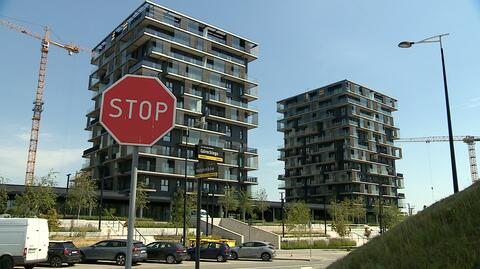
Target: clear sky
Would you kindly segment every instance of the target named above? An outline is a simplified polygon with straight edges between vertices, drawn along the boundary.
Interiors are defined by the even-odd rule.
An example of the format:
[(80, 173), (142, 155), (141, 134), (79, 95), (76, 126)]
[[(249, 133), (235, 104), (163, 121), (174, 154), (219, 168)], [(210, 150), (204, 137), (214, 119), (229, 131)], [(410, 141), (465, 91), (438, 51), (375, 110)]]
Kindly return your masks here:
[[(480, 135), (480, 88), (478, 82), (480, 71), (480, 0), (452, 1), (437, 0), (419, 1), (415, 0), (395, 1), (373, 0), (306, 1), (254, 0), (231, 1), (221, 0), (157, 0), (160, 4), (255, 41), (260, 44), (260, 58), (251, 64), (249, 73), (259, 81), (261, 88), (257, 105), (260, 116), (260, 127), (249, 134), (249, 144), (260, 149), (260, 169), (254, 174), (259, 177), (260, 187), (267, 189), (270, 199), (279, 199), (277, 175), (283, 173), (283, 163), (276, 160), (278, 156), (277, 147), (282, 144), (282, 135), (276, 131), (276, 101), (309, 90), (343, 79), (350, 79), (398, 99), (399, 111), (395, 113), (395, 120), (402, 137), (447, 135), (446, 119), (439, 48), (437, 44), (418, 45), (410, 49), (398, 49), (398, 41), (420, 39), (446, 32), (450, 33), (444, 42), (454, 135)], [(88, 76), (93, 70), (87, 54), (70, 56), (59, 48), (51, 47), (47, 72), (45, 100), (38, 155), (37, 175), (45, 175), (50, 168), (59, 172), (57, 180), (60, 185), (65, 185), (65, 175), (81, 168), (83, 150), (89, 147), (85, 113), (93, 105), (88, 87)], [(40, 42), (0, 25), (0, 93), (0, 175), (8, 177), (12, 183), (23, 183), (32, 113), (32, 103), (36, 86), (40, 53)], [(143, 1), (93, 0), (52, 0), (46, 1), (0, 0), (0, 18), (7, 19), (41, 33), (41, 25), (47, 25), (53, 28), (55, 40), (70, 42), (93, 48)], [(403, 143), (403, 160), (397, 162), (397, 170), (404, 173), (406, 202), (420, 208), (453, 193), (448, 143), (415, 144)], [(459, 142), (455, 144), (460, 188), (465, 188), (471, 183), (466, 145)]]

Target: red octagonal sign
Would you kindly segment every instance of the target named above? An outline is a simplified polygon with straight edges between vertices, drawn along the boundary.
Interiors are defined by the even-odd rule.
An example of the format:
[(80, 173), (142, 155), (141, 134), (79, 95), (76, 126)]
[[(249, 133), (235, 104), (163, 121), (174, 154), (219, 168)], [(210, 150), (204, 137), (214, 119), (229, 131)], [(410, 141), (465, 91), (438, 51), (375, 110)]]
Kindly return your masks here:
[(132, 75), (126, 75), (110, 87), (103, 92), (100, 118), (100, 122), (103, 126), (115, 139), (120, 144), (127, 145), (150, 146), (154, 144), (174, 127), (175, 121), (176, 98), (158, 78)]

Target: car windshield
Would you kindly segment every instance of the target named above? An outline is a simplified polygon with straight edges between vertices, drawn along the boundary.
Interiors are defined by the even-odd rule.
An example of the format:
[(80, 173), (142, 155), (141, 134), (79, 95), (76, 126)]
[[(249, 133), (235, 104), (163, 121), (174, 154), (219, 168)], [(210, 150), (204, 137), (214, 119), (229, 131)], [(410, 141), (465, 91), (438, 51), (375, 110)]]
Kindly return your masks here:
[(71, 242), (67, 242), (63, 244), (65, 248), (71, 248), (69, 249), (76, 248), (76, 246)]

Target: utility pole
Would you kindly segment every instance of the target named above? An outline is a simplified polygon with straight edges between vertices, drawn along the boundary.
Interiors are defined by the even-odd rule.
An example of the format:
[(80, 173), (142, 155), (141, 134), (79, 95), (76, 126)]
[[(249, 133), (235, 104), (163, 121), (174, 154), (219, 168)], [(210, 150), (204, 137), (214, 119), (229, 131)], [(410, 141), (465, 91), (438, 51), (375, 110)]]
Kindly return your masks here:
[(383, 184), (382, 180), (380, 180), (379, 187), (379, 219), (380, 233), (383, 233), (383, 216), (382, 218), (383, 210), (383, 203), (382, 184)]

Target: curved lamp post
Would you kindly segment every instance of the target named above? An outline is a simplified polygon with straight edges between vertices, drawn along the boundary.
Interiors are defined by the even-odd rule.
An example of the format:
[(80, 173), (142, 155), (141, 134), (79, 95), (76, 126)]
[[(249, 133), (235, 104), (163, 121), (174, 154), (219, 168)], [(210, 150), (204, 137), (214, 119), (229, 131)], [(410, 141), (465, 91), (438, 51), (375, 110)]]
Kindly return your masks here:
[(442, 45), (442, 37), (450, 34), (445, 33), (414, 42), (408, 41), (399, 42), (398, 47), (403, 48), (408, 48), (413, 47), (411, 46), (415, 44), (428, 43), (439, 43), (440, 47), (442, 64), (443, 75), (445, 96), (447, 115), (447, 119), (449, 135), (449, 139), (451, 162), (451, 166), (453, 179), (454, 193), (456, 193), (459, 191), (458, 186), (458, 182), (456, 166), (454, 146), (453, 139), (453, 135), (451, 119), (449, 100), (447, 83), (444, 58), (444, 53)]

